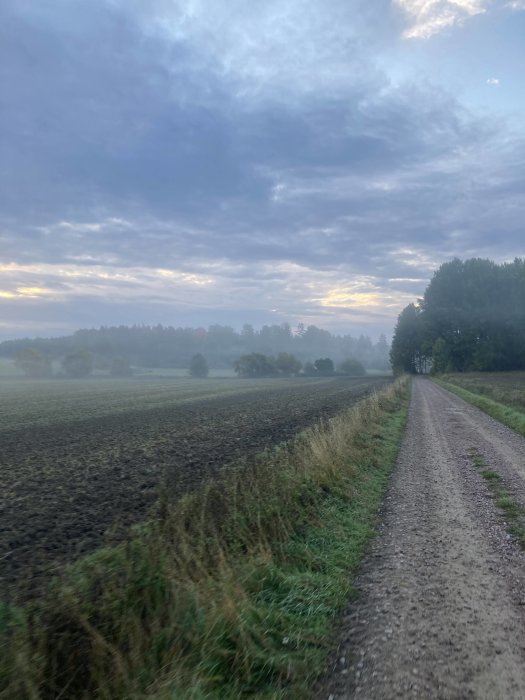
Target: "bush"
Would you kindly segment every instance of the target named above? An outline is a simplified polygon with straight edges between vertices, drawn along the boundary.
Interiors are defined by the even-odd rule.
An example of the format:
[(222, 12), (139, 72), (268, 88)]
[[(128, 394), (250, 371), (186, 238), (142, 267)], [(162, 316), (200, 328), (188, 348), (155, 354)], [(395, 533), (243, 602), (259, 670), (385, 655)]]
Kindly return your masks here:
[(260, 353), (243, 354), (234, 364), (235, 372), (242, 377), (260, 377), (275, 376), (278, 372), (274, 358)]
[(354, 358), (348, 358), (341, 363), (339, 367), (339, 371), (343, 374), (350, 376), (366, 376), (366, 371), (364, 367), (360, 361)]
[(208, 376), (209, 370), (207, 362), (205, 358), (201, 353), (196, 353), (191, 359), (189, 370), (190, 377), (200, 378), (204, 378)]

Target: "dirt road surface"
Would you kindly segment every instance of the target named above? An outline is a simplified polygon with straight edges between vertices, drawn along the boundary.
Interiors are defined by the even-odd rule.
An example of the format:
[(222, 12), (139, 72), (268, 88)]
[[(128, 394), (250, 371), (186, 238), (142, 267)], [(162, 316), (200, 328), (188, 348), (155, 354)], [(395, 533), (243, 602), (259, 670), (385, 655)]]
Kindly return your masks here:
[(490, 700), (525, 698), (525, 554), (509, 534), (483, 479), (468, 455), (473, 448), (496, 471), (515, 500), (525, 505), (525, 440), (473, 407), (424, 378), (415, 379), (408, 424), (381, 518), (381, 532), (372, 544), (357, 584), (359, 595), (344, 617), (340, 645), (330, 671), (315, 696), (326, 699), (442, 698), (447, 699), (480, 698)]

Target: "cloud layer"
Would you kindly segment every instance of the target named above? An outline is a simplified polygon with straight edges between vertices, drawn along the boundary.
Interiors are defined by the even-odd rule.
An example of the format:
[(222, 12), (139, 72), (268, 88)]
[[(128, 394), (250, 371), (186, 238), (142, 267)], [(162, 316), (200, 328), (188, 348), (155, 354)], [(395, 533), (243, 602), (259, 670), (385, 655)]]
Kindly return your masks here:
[[(400, 308), (422, 291), (434, 268), (451, 256), (485, 255), (502, 260), (521, 252), (525, 145), (521, 134), (513, 134), (501, 120), (473, 115), (444, 90), (426, 82), (396, 84), (377, 60), (379, 46), (394, 46), (401, 35), (427, 37), (446, 24), (452, 26), (487, 9), (481, 0), (379, 2), (270, 1), (248, 12), (245, 3), (181, 2), (129, 2), (61, 2), (46, 6), (25, 2), (0, 9), (0, 62), (5, 90), (0, 122), (0, 296), (6, 333), (102, 323), (161, 321), (175, 323), (304, 320), (339, 329), (389, 331)], [(400, 19), (399, 7), (413, 23), (407, 30)]]

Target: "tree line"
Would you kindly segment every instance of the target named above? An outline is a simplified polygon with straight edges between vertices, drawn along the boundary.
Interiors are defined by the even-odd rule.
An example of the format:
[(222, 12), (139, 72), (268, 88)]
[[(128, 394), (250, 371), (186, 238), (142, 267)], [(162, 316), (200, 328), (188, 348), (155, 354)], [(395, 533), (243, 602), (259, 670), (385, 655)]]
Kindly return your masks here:
[(332, 376), (336, 374), (348, 376), (366, 376), (366, 370), (362, 363), (355, 358), (348, 358), (339, 364), (337, 370), (332, 358), (319, 358), (312, 362), (307, 362), (303, 365), (293, 354), (282, 352), (275, 357), (257, 353), (242, 355), (234, 364), (234, 369), (239, 376), (244, 377), (292, 376), (300, 374), (308, 376)]
[[(347, 376), (366, 376), (366, 369), (356, 358), (347, 358), (336, 369), (331, 358), (319, 358), (312, 363), (308, 362), (304, 366), (293, 354), (280, 352), (276, 357), (257, 353), (246, 354), (239, 357), (233, 364), (235, 372), (241, 377), (257, 377), (296, 376), (300, 374), (308, 376), (332, 376), (336, 374)], [(23, 348), (15, 355), (15, 364), (28, 378), (41, 379), (54, 377), (61, 378), (83, 378), (88, 376), (94, 371), (94, 357), (91, 352), (84, 350), (69, 353), (62, 358), (59, 371), (55, 374), (53, 370), (53, 364), (49, 356), (34, 348)], [(188, 375), (195, 378), (206, 378), (209, 374), (209, 365), (203, 354), (197, 353), (189, 360)], [(111, 376), (124, 377), (133, 375), (133, 369), (125, 357), (114, 357), (108, 370)]]
[(282, 353), (292, 354), (301, 365), (312, 363), (317, 359), (329, 358), (337, 365), (349, 358), (355, 358), (367, 369), (389, 370), (389, 346), (384, 335), (375, 343), (367, 336), (336, 335), (312, 325), (307, 326), (300, 324), (294, 329), (288, 324), (264, 326), (257, 331), (251, 324), (245, 324), (240, 332), (228, 326), (213, 325), (208, 328), (176, 328), (168, 326), (136, 326), (102, 327), (98, 329), (82, 330), (66, 337), (11, 340), (0, 343), (0, 355), (13, 358), (28, 350), (37, 351), (53, 362), (75, 353), (90, 353), (94, 368), (118, 372), (118, 364), (139, 367), (188, 369), (194, 355), (200, 354), (205, 357), (209, 366), (215, 368), (232, 368), (240, 357), (254, 353), (276, 358)]
[(525, 369), (525, 259), (517, 258), (511, 263), (498, 264), (486, 259), (474, 258), (464, 261), (457, 259), (444, 264), (436, 271), (422, 298), (406, 307), (399, 316), (392, 343), (391, 360), (394, 371), (416, 373), (435, 372), (500, 371)]

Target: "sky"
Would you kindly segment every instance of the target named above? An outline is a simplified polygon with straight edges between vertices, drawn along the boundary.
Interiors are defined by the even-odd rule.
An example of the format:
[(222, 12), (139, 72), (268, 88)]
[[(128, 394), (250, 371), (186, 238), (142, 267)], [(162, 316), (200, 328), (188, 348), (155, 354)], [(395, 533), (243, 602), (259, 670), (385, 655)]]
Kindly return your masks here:
[(400, 309), (421, 296), (435, 269), (451, 258), (487, 257), (500, 262), (525, 255), (525, 0), (72, 0), (20, 0), (0, 3), (0, 338), (60, 335), (80, 328), (139, 323), (181, 326), (306, 323), (341, 333), (391, 336)]

